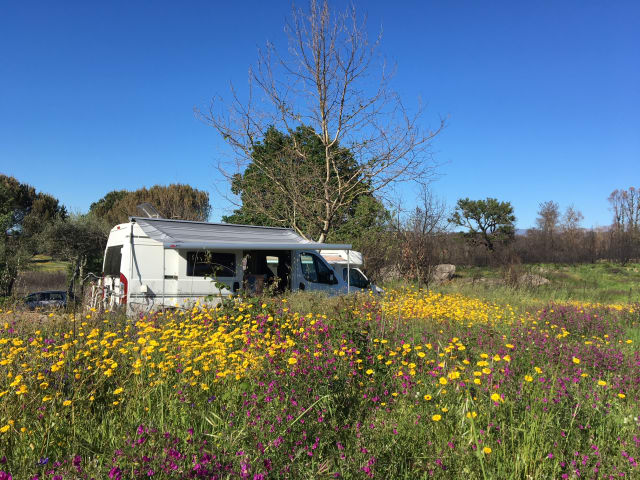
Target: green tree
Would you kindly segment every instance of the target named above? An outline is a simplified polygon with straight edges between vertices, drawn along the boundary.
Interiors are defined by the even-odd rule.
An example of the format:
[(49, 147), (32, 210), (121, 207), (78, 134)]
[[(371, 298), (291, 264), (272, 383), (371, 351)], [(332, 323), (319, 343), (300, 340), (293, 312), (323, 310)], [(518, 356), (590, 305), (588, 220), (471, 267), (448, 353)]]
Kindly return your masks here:
[[(252, 164), (262, 171), (275, 195), (283, 197), (283, 208), (287, 208), (288, 224), (319, 241), (329, 239), (345, 209), (351, 208), (354, 198), (388, 190), (391, 185), (404, 181), (425, 182), (435, 171), (430, 141), (443, 129), (444, 120), (433, 130), (427, 129), (420, 119), (423, 111), (419, 104), (408, 106), (390, 86), (393, 69), (387, 69), (379, 54), (380, 37), (370, 42), (365, 19), (351, 6), (345, 11), (332, 10), (327, 0), (311, 0), (308, 9), (302, 10), (295, 6), (285, 28), (289, 41), (286, 49), (279, 50), (271, 43), (260, 51), (256, 67), (249, 70), (248, 92), (245, 96), (232, 88), (232, 99), (228, 103), (216, 97), (207, 113), (197, 112), (201, 118), (215, 129), (234, 152), (232, 164), (221, 167), (222, 171), (242, 172)], [(260, 163), (261, 156), (256, 154), (257, 141), (264, 141), (272, 128), (295, 137), (291, 132), (310, 131), (318, 138), (313, 142), (322, 161), (304, 162), (299, 172), (299, 159), (306, 155), (306, 144), (291, 143), (291, 172), (299, 176), (280, 176), (281, 167), (272, 162)], [(298, 221), (302, 214), (309, 223), (309, 231)], [(342, 164), (345, 150), (349, 152), (347, 164)], [(354, 171), (352, 175), (344, 175), (344, 168)], [(310, 171), (314, 174), (309, 177), (302, 175)]]
[(94, 215), (87, 214), (85, 215), (72, 215), (67, 218), (58, 218), (48, 224), (39, 235), (39, 241), (49, 255), (70, 262), (70, 273), (68, 287), (69, 292), (75, 289), (80, 292), (87, 273), (99, 273), (102, 268), (102, 260), (108, 237), (108, 231), (104, 227), (104, 223)]
[(144, 187), (135, 191), (115, 190), (108, 193), (101, 199), (91, 204), (89, 213), (103, 220), (109, 228), (116, 224), (128, 222), (129, 216), (137, 216), (141, 214), (137, 209), (137, 205), (147, 202), (151, 204), (166, 218), (173, 218), (187, 220), (204, 221), (208, 219), (210, 211), (209, 196), (207, 192), (182, 184), (173, 184), (166, 186), (156, 185), (148, 189)]
[(59, 201), (50, 195), (35, 191), (34, 187), (20, 182), (12, 176), (0, 175), (0, 295), (10, 295), (16, 278), (20, 270), (25, 268), (30, 257), (35, 253), (41, 253), (36, 237), (46, 225), (56, 218), (65, 218), (67, 214), (65, 208), (59, 204)]
[(120, 216), (115, 212), (117, 212), (114, 208), (116, 203), (122, 199), (128, 194), (131, 193), (126, 190), (114, 190), (109, 192), (103, 197), (90, 205), (89, 212), (96, 217), (104, 219), (110, 223), (116, 223)]
[(516, 218), (513, 213), (513, 208), (510, 202), (500, 202), (494, 198), (488, 198), (484, 200), (472, 200), (465, 198), (459, 200), (449, 221), (453, 224), (467, 229), (466, 236), (473, 241), (482, 244), (491, 252), (495, 251), (496, 245), (502, 243), (506, 243), (514, 239), (514, 225)]
[[(386, 211), (380, 202), (373, 196), (368, 182), (362, 178), (357, 179), (358, 173), (357, 163), (350, 151), (335, 144), (332, 148), (333, 174), (325, 184), (325, 147), (320, 139), (310, 127), (299, 127), (294, 131), (283, 133), (272, 127), (267, 130), (264, 140), (255, 144), (251, 153), (252, 161), (242, 173), (232, 176), (231, 187), (232, 193), (240, 197), (241, 205), (232, 215), (223, 217), (223, 222), (290, 227), (306, 238), (320, 241), (358, 238), (366, 231), (381, 225), (384, 221)], [(325, 191), (334, 200), (333, 213), (326, 215)], [(343, 189), (346, 181), (351, 181), (355, 188)]]

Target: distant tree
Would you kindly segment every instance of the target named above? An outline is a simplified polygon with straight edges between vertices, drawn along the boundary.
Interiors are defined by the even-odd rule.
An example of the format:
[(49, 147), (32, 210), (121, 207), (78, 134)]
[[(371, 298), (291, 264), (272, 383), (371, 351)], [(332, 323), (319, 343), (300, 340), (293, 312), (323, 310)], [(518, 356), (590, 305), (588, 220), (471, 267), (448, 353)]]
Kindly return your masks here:
[(580, 230), (582, 221), (583, 221), (584, 217), (582, 213), (572, 205), (570, 205), (566, 209), (562, 219), (561, 229), (565, 233), (575, 232)]
[(539, 204), (538, 216), (536, 222), (537, 231), (530, 232), (539, 239), (539, 247), (542, 251), (540, 257), (548, 260), (554, 257), (555, 253), (557, 237), (560, 223), (561, 215), (558, 203), (551, 201), (547, 201)]
[(537, 228), (544, 232), (546, 236), (552, 238), (557, 232), (561, 214), (560, 213), (558, 203), (551, 201), (547, 201), (539, 204), (538, 216), (536, 220)]
[(91, 204), (89, 213), (101, 219), (110, 227), (116, 224), (128, 222), (129, 216), (139, 216), (141, 212), (137, 211), (137, 205), (146, 202), (150, 203), (166, 218), (174, 218), (187, 220), (204, 221), (208, 219), (210, 211), (209, 197), (208, 193), (183, 184), (172, 184), (168, 186), (156, 185), (148, 189), (142, 188), (135, 191), (116, 190), (108, 193), (101, 199)]
[(240, 197), (241, 205), (232, 215), (223, 217), (225, 222), (272, 226), (290, 227), (307, 239), (320, 239), (337, 240), (360, 235), (379, 224), (386, 211), (380, 202), (373, 197), (370, 186), (362, 179), (357, 183), (357, 164), (349, 151), (335, 146), (334, 159), (335, 176), (329, 183), (329, 190), (339, 189), (341, 184), (348, 181), (354, 182), (355, 188), (342, 194), (341, 207), (335, 208), (327, 225), (321, 185), (324, 174), (324, 145), (310, 128), (300, 127), (294, 131), (287, 134), (277, 131), (274, 127), (268, 130), (264, 140), (255, 144), (252, 153), (253, 160), (242, 174), (235, 174), (231, 184), (232, 192)]
[(611, 257), (620, 262), (625, 263), (635, 257), (640, 256), (640, 189), (631, 187), (627, 190), (614, 190), (608, 198), (613, 215), (613, 223), (610, 231), (611, 243)]
[[(419, 120), (422, 112), (418, 104), (415, 114), (410, 114), (398, 94), (389, 88), (389, 70), (377, 59), (379, 42), (369, 43), (365, 22), (360, 19), (353, 6), (345, 12), (331, 12), (328, 1), (312, 1), (307, 12), (293, 7), (291, 19), (285, 29), (289, 38), (289, 48), (279, 53), (271, 43), (259, 55), (257, 68), (250, 71), (248, 96), (241, 96), (232, 88), (232, 103), (213, 100), (208, 113), (196, 112), (203, 120), (212, 126), (231, 147), (235, 154), (233, 169), (239, 173), (250, 167), (269, 180), (269, 188), (284, 199), (291, 210), (286, 214), (297, 219), (299, 215), (318, 216), (319, 234), (315, 225), (310, 235), (322, 242), (329, 237), (341, 212), (352, 205), (354, 197), (383, 192), (387, 186), (400, 181), (423, 180), (433, 173), (434, 165), (429, 142), (442, 130), (443, 122), (434, 130), (423, 131)], [(321, 163), (313, 170), (314, 208), (299, 203), (300, 194), (289, 184), (308, 184), (307, 169), (290, 168), (288, 176), (281, 176), (282, 165), (256, 153), (268, 139), (272, 128), (288, 134), (307, 128), (318, 138)], [(290, 147), (298, 160), (307, 156), (307, 144), (292, 141)], [(344, 148), (352, 155), (352, 176), (343, 176)], [(231, 183), (238, 177), (230, 176)]]
[(59, 201), (50, 195), (35, 191), (34, 187), (20, 182), (12, 176), (0, 175), (0, 295), (10, 295), (19, 271), (27, 266), (28, 261), (34, 253), (39, 253), (39, 244), (34, 240), (38, 233), (56, 218), (65, 218), (67, 214), (65, 208), (59, 204)]
[(20, 182), (13, 177), (0, 174), (0, 217), (2, 224), (3, 232), (15, 235), (28, 237), (38, 233), (47, 222), (58, 216), (65, 217), (67, 213), (65, 207), (61, 205), (57, 199), (46, 193), (38, 192), (30, 185)]
[(626, 231), (635, 232), (640, 231), (640, 189), (631, 187), (627, 190), (614, 190), (608, 198), (614, 216), (613, 221), (614, 228)]
[(89, 212), (99, 218), (102, 218), (106, 220), (110, 223), (116, 223), (117, 219), (121, 218), (118, 214), (116, 209), (114, 209), (116, 203), (132, 192), (125, 190), (114, 190), (109, 192), (103, 197), (90, 205)]
[(61, 218), (56, 219), (45, 227), (39, 236), (40, 241), (42, 245), (50, 255), (70, 263), (70, 273), (68, 287), (68, 291), (75, 293), (80, 292), (87, 274), (89, 273), (100, 274), (102, 267), (102, 260), (108, 236), (108, 232), (104, 230), (104, 225), (100, 219), (92, 215), (73, 215), (65, 219)]
[(497, 244), (506, 243), (512, 240), (515, 232), (514, 225), (516, 218), (513, 213), (513, 208), (509, 202), (500, 202), (494, 198), (488, 198), (484, 200), (472, 200), (466, 198), (459, 199), (452, 215), (449, 220), (453, 224), (467, 229), (466, 236), (473, 241), (484, 245), (490, 252), (494, 252)]
[(405, 277), (415, 279), (420, 287), (424, 284), (429, 285), (434, 272), (442, 257), (442, 236), (447, 229), (446, 206), (442, 201), (435, 199), (431, 191), (424, 187), (421, 192), (420, 203), (409, 217), (399, 234), (400, 246), (402, 253), (398, 266)]
[(569, 205), (566, 210), (562, 218), (560, 229), (561, 228), (563, 243), (563, 249), (565, 252), (565, 259), (570, 262), (576, 262), (579, 258), (581, 254), (580, 250), (581, 245), (582, 229), (581, 224), (584, 218), (582, 213), (572, 205)]

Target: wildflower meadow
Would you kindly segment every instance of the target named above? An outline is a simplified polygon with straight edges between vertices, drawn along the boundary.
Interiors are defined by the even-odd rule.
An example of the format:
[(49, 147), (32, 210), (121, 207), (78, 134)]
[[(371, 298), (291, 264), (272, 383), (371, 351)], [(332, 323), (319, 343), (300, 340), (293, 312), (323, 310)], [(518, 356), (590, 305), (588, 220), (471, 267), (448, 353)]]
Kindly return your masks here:
[(165, 311), (130, 320), (119, 313), (29, 315), (9, 310), (0, 311), (0, 479), (60, 479), (377, 478), (556, 479), (583, 478), (640, 478), (640, 351), (640, 305), (548, 304), (530, 311), (453, 294), (448, 295), (413, 289), (398, 289), (379, 297), (367, 295), (321, 300), (302, 311), (292, 299), (232, 299), (216, 308)]

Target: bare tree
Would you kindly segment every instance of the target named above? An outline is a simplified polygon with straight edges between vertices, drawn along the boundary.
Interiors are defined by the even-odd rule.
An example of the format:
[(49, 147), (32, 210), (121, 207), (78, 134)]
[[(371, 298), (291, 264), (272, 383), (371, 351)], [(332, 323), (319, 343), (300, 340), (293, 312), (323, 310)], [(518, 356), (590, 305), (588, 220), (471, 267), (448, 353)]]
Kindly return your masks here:
[[(205, 121), (216, 129), (234, 150), (236, 171), (241, 171), (252, 162), (270, 180), (272, 191), (277, 191), (287, 203), (286, 212), (314, 212), (320, 225), (318, 241), (324, 241), (333, 226), (336, 215), (358, 195), (384, 191), (386, 187), (395, 182), (425, 178), (433, 174), (435, 166), (431, 157), (430, 142), (443, 128), (443, 119), (435, 130), (422, 131), (420, 121), (423, 111), (420, 106), (411, 114), (389, 84), (392, 74), (379, 59), (380, 36), (371, 44), (368, 39), (366, 21), (360, 20), (354, 6), (341, 13), (331, 12), (327, 1), (311, 0), (308, 12), (293, 7), (291, 18), (285, 28), (289, 41), (287, 51), (283, 54), (270, 43), (259, 54), (256, 68), (249, 71), (249, 87), (246, 101), (232, 85), (232, 102), (226, 104), (220, 99), (213, 100), (208, 112), (195, 111)], [(313, 180), (319, 186), (314, 198), (298, 195), (290, 180), (282, 178), (280, 169), (252, 154), (270, 126), (288, 134), (299, 128), (311, 128), (322, 144), (322, 166)], [(339, 149), (347, 149), (356, 159), (356, 167), (347, 176), (339, 174)], [(308, 154), (303, 145), (294, 143), (292, 150), (298, 163), (304, 162)], [(229, 173), (229, 165), (220, 165), (221, 171)], [(291, 167), (289, 175), (295, 175), (297, 170)]]
[(611, 209), (614, 215), (614, 228), (625, 231), (636, 231), (640, 230), (640, 189), (636, 189), (631, 187), (627, 190), (614, 190), (611, 194), (608, 199), (611, 205)]
[(558, 203), (551, 201), (547, 201), (539, 204), (538, 216), (536, 219), (536, 225), (539, 232), (540, 238), (542, 244), (543, 256), (546, 258), (552, 258), (555, 256), (556, 240), (556, 236), (558, 232), (561, 216)]
[(611, 256), (622, 263), (626, 263), (635, 256), (640, 254), (640, 189), (631, 187), (627, 190), (614, 190), (608, 198), (613, 214), (613, 224), (610, 232), (611, 252)]
[(446, 206), (442, 201), (434, 198), (432, 193), (427, 187), (423, 187), (420, 196), (421, 201), (407, 221), (404, 228), (400, 233), (401, 247), (402, 254), (399, 263), (400, 271), (407, 277), (416, 279), (419, 286), (423, 284), (429, 285), (436, 266), (441, 258), (442, 251), (441, 238), (448, 224)]
[(566, 209), (562, 219), (562, 223), (561, 227), (564, 243), (563, 247), (566, 252), (566, 257), (570, 262), (574, 262), (580, 257), (580, 239), (582, 231), (581, 224), (584, 218), (583, 214), (574, 206), (570, 205)]

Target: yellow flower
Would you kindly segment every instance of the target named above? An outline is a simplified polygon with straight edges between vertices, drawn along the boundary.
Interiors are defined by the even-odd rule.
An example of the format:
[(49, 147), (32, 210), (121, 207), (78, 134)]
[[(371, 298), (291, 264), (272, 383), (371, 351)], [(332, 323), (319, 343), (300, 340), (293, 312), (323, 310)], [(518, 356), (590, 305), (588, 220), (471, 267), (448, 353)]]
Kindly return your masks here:
[(67, 406), (71, 405), (72, 401), (71, 403), (71, 400), (66, 400), (63, 402), (63, 406)]
[(298, 362), (297, 358), (293, 357), (290, 357), (288, 360), (289, 365), (294, 365)]
[(440, 377), (439, 382), (442, 385), (446, 385), (448, 383), (446, 378), (444, 377)]
[(365, 373), (368, 375), (371, 375), (375, 372), (371, 369), (367, 369)]
[(623, 399), (627, 396), (623, 393), (618, 393), (617, 396), (622, 399)]
[(5, 433), (9, 430), (10, 426), (10, 425), (7, 424), (0, 428), (0, 433)]
[(423, 398), (425, 399), (423, 400), (430, 401), (432, 399), (431, 395), (427, 394), (425, 394)]
[(509, 343), (505, 345), (507, 348), (512, 349), (514, 348), (514, 345), (513, 344), (509, 344)]
[(502, 401), (502, 400), (499, 394), (497, 393), (493, 393), (490, 398), (491, 398), (492, 401), (497, 402)]
[(528, 382), (532, 382), (533, 378), (529, 375), (525, 375), (524, 379)]
[(477, 412), (473, 411), (471, 412), (467, 412), (466, 417), (470, 419), (472, 418), (476, 418), (477, 416)]
[(483, 452), (486, 454), (490, 454), (492, 451), (493, 450), (489, 447), (484, 446), (486, 447), (483, 448)]
[(572, 360), (574, 364), (578, 364), (580, 363), (580, 359), (576, 357), (572, 357)]
[(441, 416), (440, 414), (435, 414), (432, 416), (432, 420), (435, 422), (436, 422), (440, 421), (442, 417)]
[(124, 389), (121, 387), (118, 388), (113, 391), (113, 393), (114, 395), (118, 395), (122, 393)]
[(599, 381), (597, 382), (599, 386), (605, 386), (607, 385), (606, 381), (601, 380), (597, 380)]

